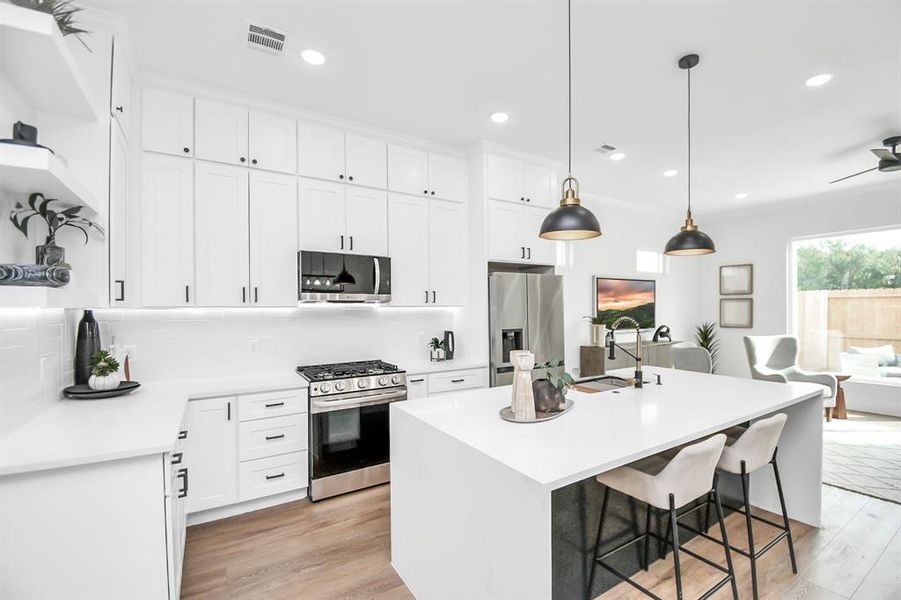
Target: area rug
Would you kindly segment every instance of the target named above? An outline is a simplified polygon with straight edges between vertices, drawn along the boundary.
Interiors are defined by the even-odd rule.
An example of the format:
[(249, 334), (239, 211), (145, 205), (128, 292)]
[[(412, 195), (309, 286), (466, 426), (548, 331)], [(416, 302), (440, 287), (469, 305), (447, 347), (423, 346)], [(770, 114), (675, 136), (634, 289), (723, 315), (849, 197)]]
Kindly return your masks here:
[(879, 415), (849, 411), (847, 420), (835, 419), (824, 424), (824, 449), (823, 480), (826, 484), (901, 504), (901, 419)]

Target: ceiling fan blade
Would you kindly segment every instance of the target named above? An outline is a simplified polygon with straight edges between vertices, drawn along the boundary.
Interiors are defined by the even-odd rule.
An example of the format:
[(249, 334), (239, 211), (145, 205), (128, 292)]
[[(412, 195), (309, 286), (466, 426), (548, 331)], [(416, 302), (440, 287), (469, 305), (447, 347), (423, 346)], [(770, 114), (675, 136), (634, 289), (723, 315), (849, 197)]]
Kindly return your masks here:
[(871, 149), (871, 152), (881, 159), (881, 160), (885, 160), (897, 162), (901, 162), (901, 161), (898, 157), (888, 150), (884, 149)]
[(878, 166), (873, 168), (869, 169), (832, 181), (828, 183), (831, 184), (846, 180), (853, 177), (872, 171), (878, 170)]

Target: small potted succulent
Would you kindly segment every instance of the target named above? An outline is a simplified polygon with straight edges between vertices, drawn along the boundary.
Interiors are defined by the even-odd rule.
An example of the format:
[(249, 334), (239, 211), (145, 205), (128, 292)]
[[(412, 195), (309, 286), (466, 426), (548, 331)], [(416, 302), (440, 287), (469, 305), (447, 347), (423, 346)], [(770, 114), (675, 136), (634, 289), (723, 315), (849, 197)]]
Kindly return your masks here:
[(574, 383), (573, 377), (563, 370), (563, 361), (548, 361), (534, 366), (536, 370), (541, 369), (545, 370), (544, 376), (533, 381), (532, 386), (536, 412), (559, 412), (565, 408), (565, 395), (569, 386)]
[(428, 344), (430, 349), (430, 361), (440, 361), (445, 360), (446, 344), (443, 340), (439, 340), (437, 337), (433, 337)]
[(107, 350), (99, 350), (92, 356), (91, 365), (91, 374), (88, 384), (91, 389), (98, 390), (111, 390), (118, 387), (121, 380), (118, 371), (119, 367), (119, 363)]
[(598, 316), (586, 316), (582, 318), (590, 323), (591, 330), (590, 345), (599, 347), (604, 345), (605, 333), (606, 328), (604, 319)]

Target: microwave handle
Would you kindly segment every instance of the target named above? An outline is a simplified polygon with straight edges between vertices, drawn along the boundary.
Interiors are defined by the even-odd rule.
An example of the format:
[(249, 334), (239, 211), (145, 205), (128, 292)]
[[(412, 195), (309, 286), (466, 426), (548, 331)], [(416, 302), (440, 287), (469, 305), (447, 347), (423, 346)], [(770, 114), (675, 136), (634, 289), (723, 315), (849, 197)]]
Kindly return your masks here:
[(375, 282), (373, 294), (377, 295), (379, 294), (380, 282), (380, 263), (378, 257), (373, 257), (375, 274)]

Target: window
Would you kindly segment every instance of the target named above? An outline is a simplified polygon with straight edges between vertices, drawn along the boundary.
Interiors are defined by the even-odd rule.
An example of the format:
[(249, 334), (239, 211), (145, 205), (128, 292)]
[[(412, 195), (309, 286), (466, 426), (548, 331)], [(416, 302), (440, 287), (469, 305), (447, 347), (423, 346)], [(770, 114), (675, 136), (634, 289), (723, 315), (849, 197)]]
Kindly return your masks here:
[(890, 367), (896, 368), (901, 377), (901, 365), (895, 355), (901, 354), (901, 228), (793, 241), (791, 249), (794, 279), (794, 330), (799, 339), (799, 366), (808, 369), (877, 377), (895, 375)]
[(640, 249), (636, 251), (636, 271), (640, 273), (648, 273), (663, 274), (669, 272), (669, 258), (662, 253), (656, 251)]

